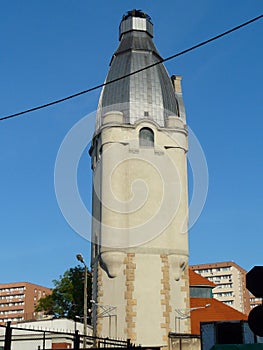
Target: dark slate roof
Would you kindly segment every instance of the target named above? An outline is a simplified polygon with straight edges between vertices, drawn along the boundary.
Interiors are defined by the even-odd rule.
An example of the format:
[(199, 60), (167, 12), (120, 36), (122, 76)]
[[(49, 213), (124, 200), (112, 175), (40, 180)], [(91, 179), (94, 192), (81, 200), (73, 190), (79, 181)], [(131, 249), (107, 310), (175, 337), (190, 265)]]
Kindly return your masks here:
[[(161, 126), (164, 126), (166, 117), (170, 115), (178, 115), (178, 104), (171, 80), (163, 64), (161, 63), (151, 68), (108, 85), (103, 88), (100, 99), (98, 113), (97, 128), (101, 123), (101, 118), (107, 111), (120, 111), (124, 113), (125, 123), (130, 124), (135, 124), (138, 120), (147, 118), (156, 122)], [(113, 80), (142, 68), (160, 61), (161, 58), (152, 40), (152, 24), (148, 18), (123, 18), (120, 27), (120, 44), (113, 56), (110, 64), (110, 68), (105, 82)], [(130, 21), (126, 23), (122, 22)]]

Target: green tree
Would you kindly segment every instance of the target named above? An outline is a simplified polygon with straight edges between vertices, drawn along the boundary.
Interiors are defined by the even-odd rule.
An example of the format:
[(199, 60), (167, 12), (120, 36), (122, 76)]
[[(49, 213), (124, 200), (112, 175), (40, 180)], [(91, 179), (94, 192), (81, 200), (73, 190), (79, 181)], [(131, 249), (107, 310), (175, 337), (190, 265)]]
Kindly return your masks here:
[[(74, 319), (76, 315), (77, 316), (83, 317), (84, 293), (84, 282), (85, 270), (83, 266), (77, 266), (68, 270), (57, 280), (53, 280), (54, 287), (51, 294), (39, 300), (36, 306), (35, 311), (39, 312), (43, 312), (48, 315), (54, 315), (58, 317), (65, 317), (70, 319)], [(87, 292), (88, 296), (88, 306), (91, 299), (91, 275), (88, 270)]]

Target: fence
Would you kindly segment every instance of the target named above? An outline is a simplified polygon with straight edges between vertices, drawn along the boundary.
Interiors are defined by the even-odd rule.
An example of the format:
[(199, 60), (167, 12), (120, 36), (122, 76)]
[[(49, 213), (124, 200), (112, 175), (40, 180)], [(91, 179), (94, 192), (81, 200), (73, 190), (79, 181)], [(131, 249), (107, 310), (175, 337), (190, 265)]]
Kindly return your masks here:
[[(12, 327), (9, 321), (6, 326), (0, 326), (0, 350), (48, 350), (59, 349), (61, 350), (72, 349), (76, 350), (83, 349), (83, 345), (84, 335), (79, 333), (77, 329), (75, 332), (65, 332), (46, 330), (24, 328), (16, 325)], [(131, 343), (129, 339), (126, 341), (114, 339), (89, 336), (85, 336), (86, 342), (86, 349), (95, 348), (111, 348), (111, 350), (123, 348), (130, 349), (134, 347)]]

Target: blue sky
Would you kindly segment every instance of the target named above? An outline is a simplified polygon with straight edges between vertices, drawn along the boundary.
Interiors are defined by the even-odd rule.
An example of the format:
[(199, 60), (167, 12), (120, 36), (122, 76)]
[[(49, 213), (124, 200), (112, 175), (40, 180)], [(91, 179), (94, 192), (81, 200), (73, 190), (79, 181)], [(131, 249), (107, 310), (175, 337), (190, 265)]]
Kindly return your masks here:
[[(188, 123), (201, 143), (207, 160), (210, 180), (207, 201), (201, 216), (189, 233), (190, 243), (190, 264), (219, 261), (232, 260), (247, 269), (262, 264), (263, 201), (262, 162), (263, 139), (261, 134), (263, 125), (262, 83), (263, 79), (263, 52), (262, 41), (263, 19), (248, 27), (166, 64), (169, 73), (183, 75), (183, 90)], [(80, 0), (74, 2), (69, 0), (23, 1), (14, 0), (2, 4), (0, 17), (0, 41), (1, 45), (0, 66), (0, 115), (5, 116), (88, 88), (104, 82), (111, 56), (118, 45), (118, 27), (123, 14), (133, 8), (142, 9), (150, 15), (154, 24), (154, 42), (163, 57), (171, 55), (263, 13), (263, 3), (257, 0), (203, 0), (135, 1), (107, 0), (95, 2)], [(72, 230), (65, 221), (57, 204), (54, 188), (54, 165), (59, 147), (64, 137), (76, 122), (96, 109), (100, 90), (58, 105), (0, 123), (1, 196), (0, 225), (1, 232), (0, 282), (25, 281), (52, 286), (52, 281), (70, 267), (76, 265), (75, 255), (81, 251), (89, 262), (90, 251), (89, 243)], [(80, 192), (85, 203), (89, 207), (91, 200), (91, 177), (89, 156), (84, 152), (80, 162), (78, 175)]]

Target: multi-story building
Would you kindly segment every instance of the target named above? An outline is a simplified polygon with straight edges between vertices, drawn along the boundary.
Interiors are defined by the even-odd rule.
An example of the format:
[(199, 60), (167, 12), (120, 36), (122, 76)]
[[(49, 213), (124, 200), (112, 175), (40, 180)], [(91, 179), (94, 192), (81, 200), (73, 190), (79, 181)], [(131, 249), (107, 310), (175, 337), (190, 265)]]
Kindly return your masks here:
[(39, 299), (51, 293), (51, 289), (41, 286), (27, 282), (16, 282), (14, 283), (0, 284), (0, 324), (9, 321), (13, 323), (26, 320), (33, 320), (37, 318), (37, 314), (34, 310), (37, 303)]
[(221, 301), (230, 306), (243, 313), (248, 314), (251, 308), (250, 305), (250, 297), (252, 300), (252, 297), (246, 288), (246, 280), (245, 280), (247, 271), (245, 270), (235, 263), (231, 261), (232, 262), (224, 262), (205, 264), (194, 265), (189, 268), (211, 281), (217, 285), (213, 290), (213, 297)]

